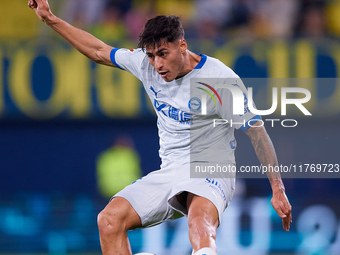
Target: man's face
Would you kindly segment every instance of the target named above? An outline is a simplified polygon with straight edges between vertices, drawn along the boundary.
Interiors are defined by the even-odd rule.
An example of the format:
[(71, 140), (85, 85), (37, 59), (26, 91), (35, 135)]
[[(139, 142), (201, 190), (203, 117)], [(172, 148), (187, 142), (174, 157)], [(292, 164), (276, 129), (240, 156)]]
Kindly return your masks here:
[(150, 64), (151, 64), (165, 81), (168, 82), (180, 77), (186, 74), (182, 73), (184, 65), (184, 58), (183, 54), (186, 49), (186, 45), (185, 41), (180, 40), (174, 43), (170, 43), (164, 42), (158, 47), (156, 44), (155, 47), (146, 47), (146, 53), (149, 59)]

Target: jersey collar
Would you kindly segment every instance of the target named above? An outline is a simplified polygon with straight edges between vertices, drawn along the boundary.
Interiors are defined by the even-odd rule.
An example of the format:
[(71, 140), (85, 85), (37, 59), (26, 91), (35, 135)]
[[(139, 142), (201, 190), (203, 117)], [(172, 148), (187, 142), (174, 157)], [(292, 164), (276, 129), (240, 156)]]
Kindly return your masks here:
[(207, 56), (202, 54), (196, 54), (200, 56), (201, 56), (201, 60), (200, 61), (194, 69), (201, 69), (205, 63), (207, 59)]

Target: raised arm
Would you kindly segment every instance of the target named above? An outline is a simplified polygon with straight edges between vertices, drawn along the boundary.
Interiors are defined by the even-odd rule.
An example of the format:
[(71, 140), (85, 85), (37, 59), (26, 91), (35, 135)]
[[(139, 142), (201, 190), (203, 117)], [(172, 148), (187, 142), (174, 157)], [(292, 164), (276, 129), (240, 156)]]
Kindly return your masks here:
[[(278, 166), (278, 163), (274, 147), (271, 140), (264, 127), (260, 127), (260, 123), (257, 122), (245, 132), (249, 137), (254, 148), (257, 156), (262, 166), (272, 167)], [(267, 176), (269, 179), (272, 188), (273, 194), (271, 201), (272, 206), (278, 214), (282, 219), (283, 227), (285, 231), (289, 231), (290, 225), (292, 221), (292, 217), (291, 212), (292, 208), (285, 193), (285, 188), (283, 183), (279, 172), (271, 172), (267, 171)]]
[(51, 11), (47, 0), (29, 0), (28, 4), (31, 9), (34, 9), (38, 17), (49, 26), (58, 33), (69, 43), (76, 49), (90, 59), (97, 63), (106, 65), (111, 66), (115, 66), (110, 59), (110, 53), (113, 48), (90, 34), (80, 29), (74, 27), (62, 20), (55, 16)]

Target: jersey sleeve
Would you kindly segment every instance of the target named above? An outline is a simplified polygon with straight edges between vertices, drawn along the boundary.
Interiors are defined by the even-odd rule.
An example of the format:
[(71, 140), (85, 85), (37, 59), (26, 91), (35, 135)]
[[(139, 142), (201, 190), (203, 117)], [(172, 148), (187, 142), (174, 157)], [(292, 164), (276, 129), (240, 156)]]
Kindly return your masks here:
[(141, 70), (143, 60), (146, 58), (146, 54), (144, 53), (142, 49), (131, 50), (125, 49), (113, 48), (110, 54), (110, 58), (113, 64), (114, 64), (119, 68), (123, 70), (125, 70), (131, 73), (137, 77), (139, 79), (141, 79)]
[(221, 95), (221, 99), (223, 103), (223, 105), (217, 108), (217, 114), (223, 119), (227, 120), (228, 122), (233, 128), (238, 129), (245, 131), (252, 125), (256, 123), (257, 121), (261, 119), (261, 115), (256, 115), (249, 111), (248, 102), (247, 90), (242, 81), (238, 76), (237, 78), (233, 79), (227, 79), (225, 84), (230, 84), (236, 87), (242, 91), (244, 101), (243, 110), (244, 108), (243, 114), (233, 114), (233, 96), (232, 92), (228, 89), (224, 88), (222, 89), (218, 89), (219, 94)]

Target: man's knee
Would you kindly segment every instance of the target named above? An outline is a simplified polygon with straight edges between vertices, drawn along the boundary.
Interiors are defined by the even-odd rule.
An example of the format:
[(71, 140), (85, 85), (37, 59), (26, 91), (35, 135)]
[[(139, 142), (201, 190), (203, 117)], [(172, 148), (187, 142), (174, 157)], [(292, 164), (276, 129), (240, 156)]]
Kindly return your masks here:
[(140, 221), (139, 217), (127, 200), (121, 198), (117, 198), (112, 201), (98, 214), (97, 221), (98, 226), (100, 235), (116, 235), (120, 233), (126, 232), (127, 230), (131, 229), (140, 225)]
[(97, 220), (98, 228), (101, 235), (114, 235), (119, 233), (120, 232), (125, 231), (123, 222), (124, 220), (121, 213), (117, 207), (117, 210), (113, 210), (109, 211), (106, 209), (102, 210), (98, 215)]

